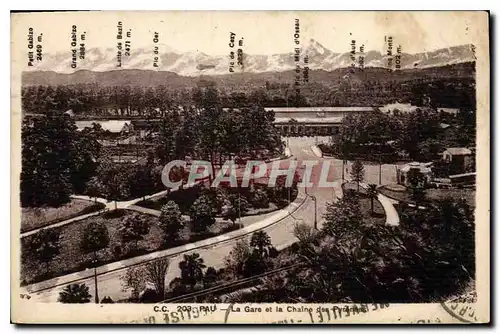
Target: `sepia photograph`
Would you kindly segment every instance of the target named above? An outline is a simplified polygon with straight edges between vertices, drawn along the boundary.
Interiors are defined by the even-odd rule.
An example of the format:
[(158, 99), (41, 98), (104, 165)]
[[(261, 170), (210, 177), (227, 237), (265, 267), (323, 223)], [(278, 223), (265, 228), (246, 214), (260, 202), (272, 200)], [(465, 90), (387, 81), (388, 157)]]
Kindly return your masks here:
[[(489, 323), (489, 225), (489, 12), (92, 12), (11, 13), (12, 81), (12, 171), (12, 306), (26, 311), (18, 314), (18, 322), (77, 321), (121, 323), (152, 316), (150, 323), (229, 322), (244, 323), (361, 323), (365, 322)], [(96, 304), (111, 312), (125, 306), (129, 315), (140, 309), (135, 317), (98, 315)], [(67, 311), (66, 304), (78, 304), (82, 311)]]

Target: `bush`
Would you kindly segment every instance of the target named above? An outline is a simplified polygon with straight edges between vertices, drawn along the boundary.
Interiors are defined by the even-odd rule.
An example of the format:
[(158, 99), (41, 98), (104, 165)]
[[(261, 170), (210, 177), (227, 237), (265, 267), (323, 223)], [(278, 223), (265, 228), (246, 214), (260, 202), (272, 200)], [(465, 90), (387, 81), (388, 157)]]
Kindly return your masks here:
[(110, 296), (106, 296), (101, 300), (101, 304), (111, 304), (115, 302), (111, 299), (111, 297)]
[(256, 208), (268, 208), (269, 206), (269, 199), (266, 191), (262, 189), (258, 188), (259, 189), (256, 189), (252, 195), (251, 200), (252, 205)]

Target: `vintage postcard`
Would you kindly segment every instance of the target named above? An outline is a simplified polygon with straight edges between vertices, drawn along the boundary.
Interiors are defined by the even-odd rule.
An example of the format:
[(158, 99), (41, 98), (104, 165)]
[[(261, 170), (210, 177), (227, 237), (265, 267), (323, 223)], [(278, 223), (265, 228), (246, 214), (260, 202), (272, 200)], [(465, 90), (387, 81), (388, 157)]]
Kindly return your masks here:
[(358, 324), (363, 323), (482, 324), (490, 322), (490, 102), (489, 13), (485, 11), (401, 12), (256, 11), (250, 12), (152, 12), (73, 12), (11, 13), (12, 178), (11, 199), (11, 318), (14, 323), (283, 324)]

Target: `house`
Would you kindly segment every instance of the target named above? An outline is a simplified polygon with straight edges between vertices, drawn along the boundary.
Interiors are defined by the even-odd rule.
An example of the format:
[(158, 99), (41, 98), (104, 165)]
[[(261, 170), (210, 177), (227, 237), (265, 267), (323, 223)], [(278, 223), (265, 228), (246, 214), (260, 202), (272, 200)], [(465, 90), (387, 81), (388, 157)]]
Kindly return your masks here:
[(424, 185), (428, 183), (432, 180), (432, 162), (425, 163), (417, 162), (412, 162), (405, 165), (401, 168), (397, 170), (397, 179), (398, 183), (407, 186), (409, 185), (408, 174), (412, 169), (417, 169), (423, 176)]
[(134, 133), (134, 127), (130, 121), (120, 120), (108, 120), (104, 121), (76, 121), (75, 123), (79, 132), (86, 128), (91, 128), (95, 125), (100, 126), (102, 130), (102, 133), (100, 133), (98, 141), (102, 146), (108, 147), (112, 147), (120, 145), (130, 145), (135, 144), (137, 139)]
[(463, 147), (451, 147), (446, 149), (442, 154), (442, 159), (449, 163), (453, 166), (453, 170), (459, 173), (464, 173), (473, 162), (473, 153), (470, 149)]
[(70, 117), (74, 117), (75, 115), (72, 109), (70, 109), (66, 111), (65, 110), (64, 115), (66, 115)]
[(132, 132), (133, 128), (131, 121), (123, 120), (108, 120), (104, 121), (76, 121), (77, 130), (80, 131), (86, 128), (92, 128), (94, 124), (100, 125), (103, 131), (113, 136), (120, 136), (128, 134)]

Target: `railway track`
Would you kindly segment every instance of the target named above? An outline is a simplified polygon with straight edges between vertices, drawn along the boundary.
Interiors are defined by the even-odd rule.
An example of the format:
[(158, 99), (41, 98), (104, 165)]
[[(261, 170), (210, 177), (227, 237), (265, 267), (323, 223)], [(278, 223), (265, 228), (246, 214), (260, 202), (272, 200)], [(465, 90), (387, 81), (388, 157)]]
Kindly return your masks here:
[(299, 263), (279, 268), (260, 274), (225, 284), (218, 286), (209, 288), (179, 296), (173, 297), (160, 302), (163, 303), (172, 303), (185, 302), (189, 300), (194, 299), (215, 293), (224, 293), (227, 289), (227, 293), (234, 292), (234, 288), (244, 288), (248, 284), (252, 283), (261, 279), (262, 278), (285, 271), (303, 266), (303, 264)]

